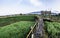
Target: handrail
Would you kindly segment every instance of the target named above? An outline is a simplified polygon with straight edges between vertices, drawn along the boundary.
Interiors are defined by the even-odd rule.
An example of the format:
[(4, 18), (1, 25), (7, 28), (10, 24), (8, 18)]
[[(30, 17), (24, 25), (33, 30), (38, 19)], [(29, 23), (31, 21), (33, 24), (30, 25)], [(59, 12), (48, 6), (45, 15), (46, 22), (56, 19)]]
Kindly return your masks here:
[(28, 34), (26, 38), (28, 38), (32, 32), (35, 27), (37, 23), (37, 21), (35, 24)]

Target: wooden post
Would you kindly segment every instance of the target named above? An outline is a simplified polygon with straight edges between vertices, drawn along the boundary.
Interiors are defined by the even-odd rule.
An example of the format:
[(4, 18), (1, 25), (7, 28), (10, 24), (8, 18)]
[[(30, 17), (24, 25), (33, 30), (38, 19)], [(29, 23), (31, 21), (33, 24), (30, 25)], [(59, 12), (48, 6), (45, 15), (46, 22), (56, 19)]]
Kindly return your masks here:
[(31, 38), (34, 38), (34, 34), (33, 35), (32, 33)]

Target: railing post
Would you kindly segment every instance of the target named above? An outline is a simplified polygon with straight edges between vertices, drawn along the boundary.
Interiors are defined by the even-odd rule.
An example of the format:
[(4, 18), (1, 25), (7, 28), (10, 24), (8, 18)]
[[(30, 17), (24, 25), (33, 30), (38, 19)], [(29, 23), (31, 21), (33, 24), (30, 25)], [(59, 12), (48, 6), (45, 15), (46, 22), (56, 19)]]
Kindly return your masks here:
[(32, 33), (31, 38), (34, 38), (34, 34), (33, 35)]

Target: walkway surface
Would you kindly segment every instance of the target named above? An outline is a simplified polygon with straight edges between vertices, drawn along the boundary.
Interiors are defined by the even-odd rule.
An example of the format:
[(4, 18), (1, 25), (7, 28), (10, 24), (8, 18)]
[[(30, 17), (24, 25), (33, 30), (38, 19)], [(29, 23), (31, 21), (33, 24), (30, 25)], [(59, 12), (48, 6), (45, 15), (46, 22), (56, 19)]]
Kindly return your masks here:
[(44, 28), (43, 30), (44, 26), (43, 19), (41, 18), (39, 19), (38, 20), (38, 24), (37, 24), (35, 29), (33, 33), (34, 33), (34, 38), (43, 38), (44, 34)]

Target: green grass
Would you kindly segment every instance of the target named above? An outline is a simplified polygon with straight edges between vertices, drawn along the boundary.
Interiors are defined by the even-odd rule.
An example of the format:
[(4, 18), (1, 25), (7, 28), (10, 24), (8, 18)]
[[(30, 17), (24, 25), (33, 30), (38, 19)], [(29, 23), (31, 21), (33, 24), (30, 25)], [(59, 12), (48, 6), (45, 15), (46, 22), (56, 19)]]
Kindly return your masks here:
[(15, 16), (4, 18), (0, 18), (0, 26), (3, 26), (8, 25), (12, 23), (14, 23), (20, 21), (34, 21), (34, 15), (18, 15), (20, 16)]
[(56, 22), (47, 22), (46, 20), (45, 24), (46, 32), (48, 32), (49, 37), (52, 38), (60, 38), (60, 23)]
[(17, 22), (3, 27), (0, 27), (0, 38), (26, 38), (26, 36), (28, 33), (30, 29), (30, 27), (34, 25), (36, 23), (32, 21), (19, 21), (21, 22)]

